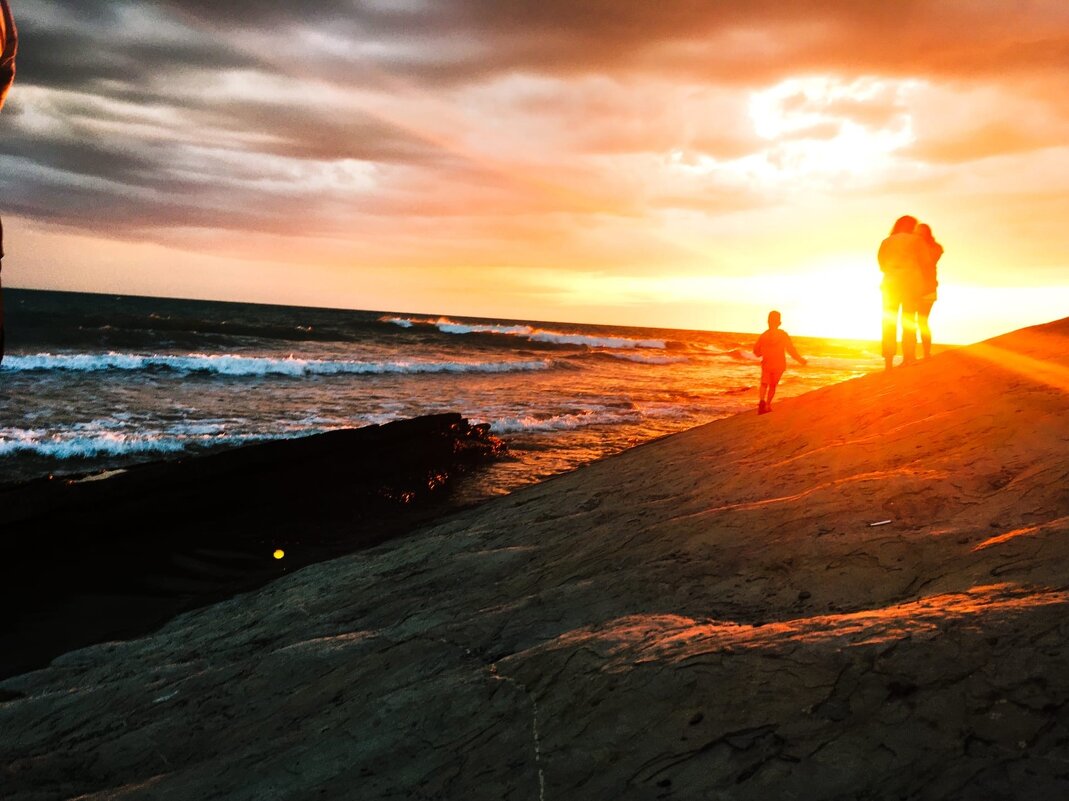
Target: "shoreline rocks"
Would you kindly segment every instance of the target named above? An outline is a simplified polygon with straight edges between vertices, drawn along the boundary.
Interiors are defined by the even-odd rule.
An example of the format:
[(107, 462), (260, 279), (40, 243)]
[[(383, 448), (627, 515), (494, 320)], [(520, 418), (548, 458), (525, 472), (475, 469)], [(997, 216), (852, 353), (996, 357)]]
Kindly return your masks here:
[(505, 454), (506, 446), (483, 425), (474, 425), (453, 412), (266, 443), (178, 460), (154, 462), (94, 475), (46, 479), (0, 487), (0, 594), (6, 611), (0, 624), (0, 677), (45, 664), (49, 658), (72, 648), (106, 639), (144, 634), (179, 612), (259, 586), (297, 567), (379, 543), (458, 507), (450, 493), (455, 478)]

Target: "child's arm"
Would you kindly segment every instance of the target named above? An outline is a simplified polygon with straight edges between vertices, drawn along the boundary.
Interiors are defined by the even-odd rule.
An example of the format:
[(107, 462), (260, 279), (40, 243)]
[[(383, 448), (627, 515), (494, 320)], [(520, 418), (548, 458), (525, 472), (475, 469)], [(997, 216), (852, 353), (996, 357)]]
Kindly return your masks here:
[(807, 360), (798, 353), (789, 335), (785, 334), (785, 342), (787, 351), (795, 361), (804, 366), (807, 364)]
[(762, 333), (756, 341), (753, 348), (753, 352), (757, 357), (762, 355), (763, 340), (765, 339), (765, 335)]

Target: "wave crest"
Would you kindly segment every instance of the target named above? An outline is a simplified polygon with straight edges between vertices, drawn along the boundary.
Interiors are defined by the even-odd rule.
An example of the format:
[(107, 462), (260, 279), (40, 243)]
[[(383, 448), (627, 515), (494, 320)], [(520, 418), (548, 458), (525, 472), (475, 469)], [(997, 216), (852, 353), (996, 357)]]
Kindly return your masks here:
[(424, 318), (383, 317), (380, 321), (406, 328), (410, 328), (416, 325), (428, 325), (433, 326), (443, 333), (458, 335), (473, 334), (487, 334), (516, 337), (534, 342), (595, 348), (628, 349), (634, 348), (663, 349), (669, 346), (665, 340), (655, 339), (637, 339), (624, 337), (598, 336), (541, 329), (525, 324), (510, 325), (490, 324), (464, 323), (443, 317), (435, 319)]
[(390, 361), (370, 362), (314, 359), (253, 357), (230, 354), (207, 354), (199, 353), (179, 355), (109, 353), (105, 354), (62, 354), (41, 353), (30, 355), (8, 355), (2, 369), (20, 372), (53, 371), (89, 372), (110, 371), (172, 371), (184, 374), (205, 373), (229, 376), (283, 376), (296, 377), (316, 375), (462, 373), (497, 373), (539, 371), (551, 368), (554, 364), (549, 360), (476, 362)]
[(506, 434), (563, 431), (599, 425), (614, 425), (626, 422), (636, 422), (642, 419), (642, 413), (633, 410), (613, 412), (587, 410), (579, 412), (559, 414), (550, 416), (526, 415), (499, 419), (491, 422), (491, 430), (497, 434)]
[(635, 353), (610, 353), (606, 355), (612, 358), (643, 364), (658, 365), (666, 365), (686, 363), (690, 361), (689, 357), (677, 356), (669, 356), (647, 355)]
[[(58, 434), (51, 432), (31, 430), (7, 430), (0, 433), (0, 457), (22, 454), (32, 454), (58, 460), (68, 460), (150, 454), (174, 454), (186, 451), (190, 444), (189, 440), (181, 437), (146, 434), (128, 434), (113, 432)], [(240, 438), (216, 438), (215, 444), (225, 445), (240, 444), (247, 440)]]

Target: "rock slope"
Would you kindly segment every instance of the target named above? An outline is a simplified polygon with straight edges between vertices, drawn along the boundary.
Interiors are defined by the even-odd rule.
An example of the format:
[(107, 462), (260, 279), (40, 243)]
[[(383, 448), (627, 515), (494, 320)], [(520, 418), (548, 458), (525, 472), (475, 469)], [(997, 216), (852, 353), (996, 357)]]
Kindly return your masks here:
[(151, 637), (68, 652), (46, 669), (0, 683), (0, 784), (12, 799), (693, 799), (1056, 799), (1069, 794), (1069, 318), (940, 355), (919, 366), (866, 377), (780, 403), (770, 416), (741, 415), (654, 442), (445, 520), (410, 537), (299, 571), (257, 591), (180, 617)]

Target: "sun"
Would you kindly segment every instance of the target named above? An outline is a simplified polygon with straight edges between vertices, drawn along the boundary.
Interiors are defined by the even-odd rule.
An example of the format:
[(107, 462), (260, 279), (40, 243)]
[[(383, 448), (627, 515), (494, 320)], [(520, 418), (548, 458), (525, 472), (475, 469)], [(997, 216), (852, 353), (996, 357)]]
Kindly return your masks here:
[(878, 270), (858, 267), (866, 262), (859, 259), (845, 265), (817, 268), (803, 275), (804, 281), (792, 298), (794, 304), (792, 328), (807, 335), (846, 339), (876, 340), (880, 338), (882, 306)]
[(761, 298), (774, 304), (783, 315), (783, 327), (794, 335), (857, 340), (878, 340), (880, 336), (882, 305), (879, 285), (880, 275), (876, 267), (866, 268), (872, 258), (862, 254), (843, 254), (836, 257), (829, 257), (813, 264), (799, 264), (788, 273), (771, 273), (751, 276), (738, 290), (738, 297), (754, 302)]

